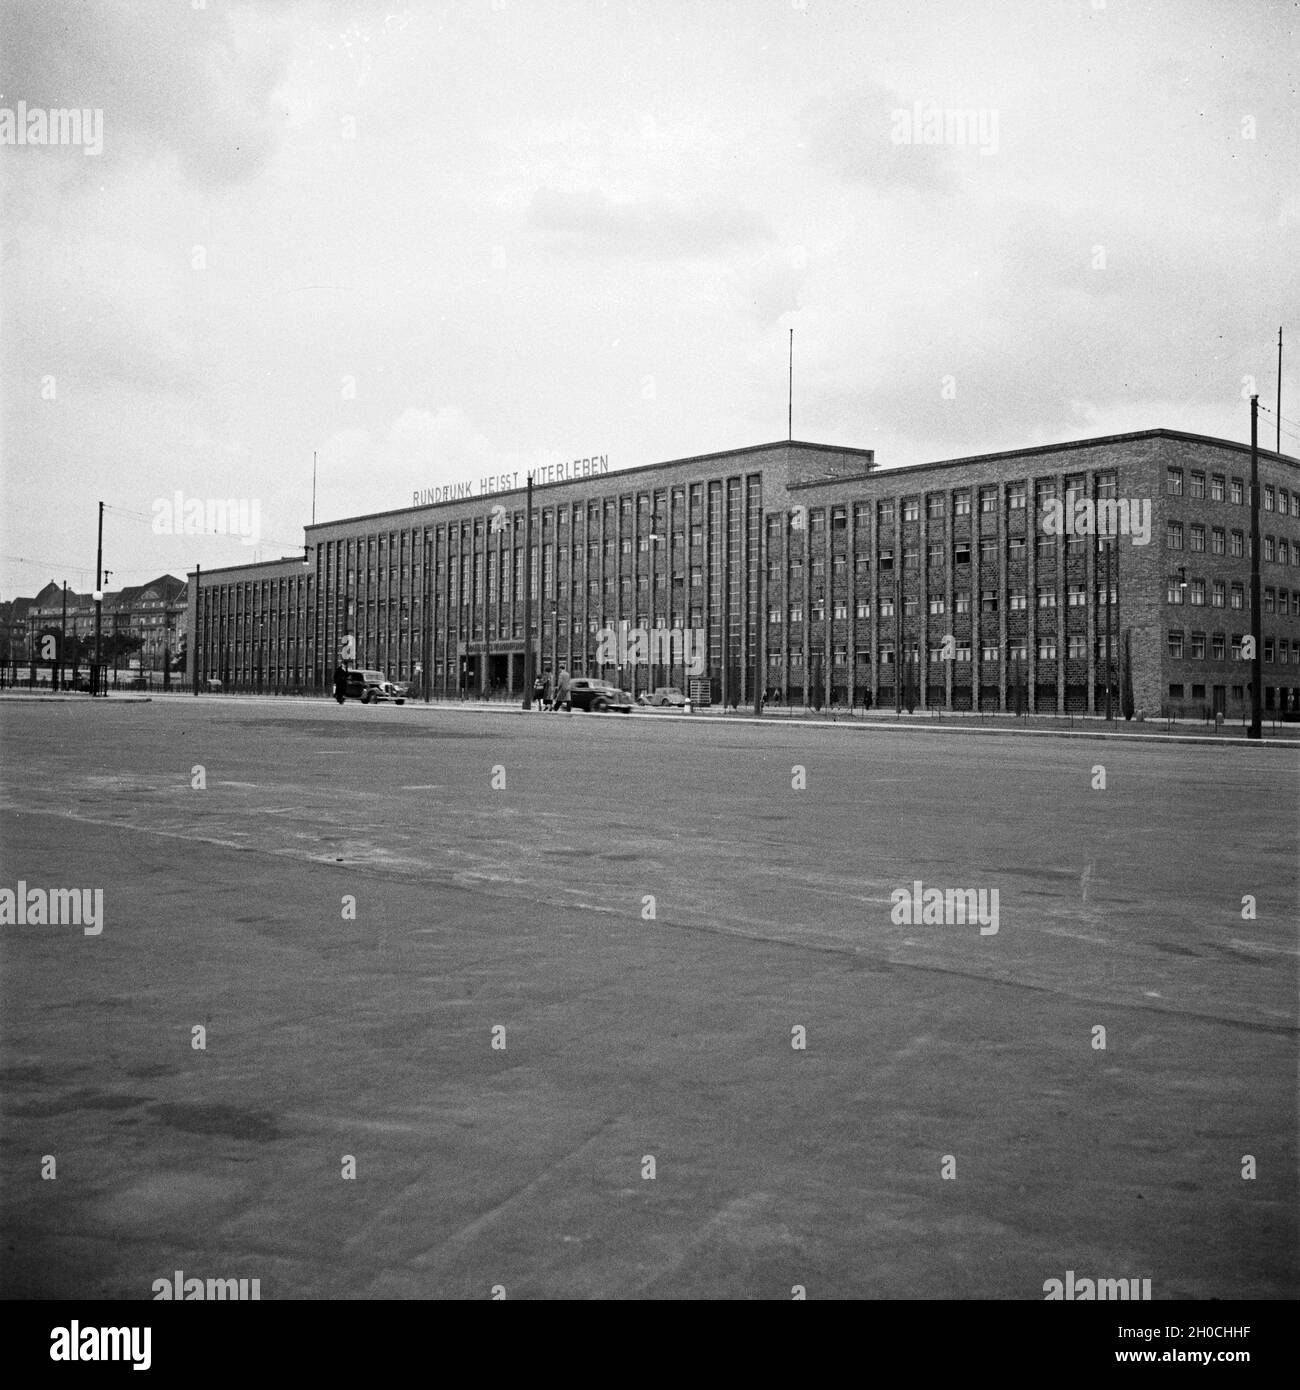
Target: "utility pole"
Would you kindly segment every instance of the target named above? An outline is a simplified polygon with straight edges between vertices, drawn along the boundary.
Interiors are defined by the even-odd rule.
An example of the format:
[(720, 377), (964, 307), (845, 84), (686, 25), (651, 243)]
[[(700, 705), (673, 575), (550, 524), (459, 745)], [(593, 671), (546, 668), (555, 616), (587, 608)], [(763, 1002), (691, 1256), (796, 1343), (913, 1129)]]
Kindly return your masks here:
[(1282, 363), (1283, 329), (1279, 325), (1278, 338), (1278, 368), (1275, 418), (1276, 416), (1276, 439), (1275, 452), (1281, 455), (1280, 440), (1280, 432), (1281, 418), (1280, 413), (1281, 403)]
[(1258, 395), (1253, 393), (1250, 399), (1251, 416), (1251, 632), (1253, 641), (1252, 668), (1252, 717), (1248, 737), (1257, 740), (1262, 739), (1262, 606), (1261, 583), (1260, 490), (1258, 474)]
[(98, 531), (96, 585), (94, 594), (95, 608), (95, 663), (91, 681), (92, 695), (104, 693), (100, 688), (102, 680), (101, 659), (102, 591), (102, 540), (104, 504), (101, 500), (98, 505)]
[(312, 496), (312, 526), (315, 526), (316, 504), (317, 461), (317, 452), (313, 450), (313, 473)]
[(763, 712), (766, 671), (766, 635), (767, 631), (766, 596), (766, 544), (767, 522), (766, 514), (760, 507), (759, 516), (758, 564), (758, 580), (755, 600), (756, 616), (754, 650), (754, 714), (759, 717)]
[(1108, 531), (1105, 547), (1105, 593), (1106, 615), (1105, 642), (1106, 688), (1105, 716), (1107, 721), (1111, 721), (1113, 717), (1112, 702), (1112, 614), (1111, 563), (1112, 541), (1108, 525)]
[(789, 373), (788, 396), (788, 442), (792, 442), (793, 437), (792, 430), (792, 393), (793, 371), (793, 327), (789, 331)]
[(896, 638), (895, 661), (896, 665), (895, 676), (896, 716), (901, 716), (903, 699), (902, 685), (903, 655), (902, 604), (901, 572), (897, 567), (897, 561), (901, 558), (896, 554), (895, 585), (895, 626)]
[(523, 709), (530, 710), (534, 677), (533, 670), (532, 626), (533, 605), (532, 598), (532, 555), (533, 475), (530, 471), (527, 477), (524, 559), (524, 620), (525, 636)]
[(63, 584), (62, 605), (62, 613), (59, 648), (59, 658), (56, 670), (55, 689), (59, 689), (62, 683), (66, 642), (67, 602), (68, 584), (66, 578)]
[(194, 631), (195, 635), (193, 657), (193, 695), (198, 697), (200, 684), (200, 664), (203, 647), (202, 636), (201, 575), (201, 564), (196, 563), (195, 580), (195, 611), (196, 617)]

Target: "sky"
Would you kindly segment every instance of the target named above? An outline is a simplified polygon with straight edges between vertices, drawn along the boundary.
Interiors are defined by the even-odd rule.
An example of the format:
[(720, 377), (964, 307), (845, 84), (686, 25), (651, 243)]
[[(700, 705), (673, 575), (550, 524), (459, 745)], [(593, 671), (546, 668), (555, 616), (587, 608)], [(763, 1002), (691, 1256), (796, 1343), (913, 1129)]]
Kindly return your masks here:
[[(0, 598), (34, 593), (48, 580), (93, 588), (98, 501), (110, 587), (294, 553), (312, 513), (313, 454), (319, 521), (410, 505), (415, 490), (604, 454), (612, 470), (786, 438), (789, 331), (794, 330), (793, 437), (875, 450), (881, 468), (1159, 426), (1248, 441), (1250, 390), (1275, 406), (1278, 326), (1286, 325), (1282, 414), (1300, 422), (1300, 5), (1296, 0), (632, 0), (454, 0), (450, 3), (0, 0)], [(177, 493), (184, 502), (236, 499), (258, 517), (258, 538), (165, 531)], [(85, 110), (84, 125), (41, 143), (32, 110)], [(1284, 451), (1300, 456), (1300, 424), (1285, 424)]]

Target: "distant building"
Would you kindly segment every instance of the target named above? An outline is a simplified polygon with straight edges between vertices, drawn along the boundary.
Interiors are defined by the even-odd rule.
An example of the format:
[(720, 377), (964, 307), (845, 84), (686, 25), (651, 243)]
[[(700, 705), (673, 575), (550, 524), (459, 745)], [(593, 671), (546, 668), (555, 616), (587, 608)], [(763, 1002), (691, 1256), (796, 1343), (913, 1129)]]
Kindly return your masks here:
[[(187, 605), (187, 584), (173, 575), (163, 575), (147, 584), (105, 591), (101, 610), (101, 642), (107, 643), (114, 633), (141, 639), (141, 648), (127, 660), (138, 660), (143, 671), (162, 671), (165, 650), (174, 656), (183, 643)], [(51, 580), (33, 598), (18, 598), (0, 608), (0, 620), (9, 642), (6, 665), (11, 672), (35, 663), (38, 673), (50, 664), (39, 659), (38, 638), (42, 632), (64, 632), (66, 638), (93, 641), (95, 629), (94, 595), (67, 588), (65, 628), (65, 586)]]
[[(781, 442), (551, 483), (534, 489), (533, 634), (537, 670), (600, 676), (634, 692), (673, 683), (704, 701), (751, 704), (756, 686), (792, 703), (1003, 711), (1098, 712), (1106, 706), (1108, 641), (1113, 701), (1130, 682), (1135, 705), (1148, 711), (1245, 713), (1249, 707), (1250, 559), (1249, 448), (1237, 443), (1162, 428), (880, 471), (870, 450)], [(435, 694), (523, 691), (525, 494), (521, 488), (310, 526), (306, 556), (191, 574), (189, 674), (221, 679), (227, 687), (325, 691), (349, 636), (357, 664), (410, 680), (418, 663)], [(1300, 709), (1300, 460), (1260, 449), (1264, 709)], [(1103, 540), (1097, 518), (1110, 517), (1118, 534)]]

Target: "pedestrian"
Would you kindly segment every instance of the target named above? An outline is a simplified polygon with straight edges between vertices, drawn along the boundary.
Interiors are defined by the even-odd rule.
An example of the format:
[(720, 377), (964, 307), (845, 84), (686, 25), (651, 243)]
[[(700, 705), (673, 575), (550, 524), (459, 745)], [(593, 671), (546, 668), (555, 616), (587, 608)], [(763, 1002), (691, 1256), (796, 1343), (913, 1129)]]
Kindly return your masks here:
[(545, 709), (545, 685), (543, 677), (540, 673), (535, 678), (533, 685), (532, 699), (539, 709)]
[(552, 708), (556, 709), (563, 708), (564, 711), (569, 712), (571, 707), (570, 700), (570, 675), (566, 668), (561, 668), (557, 681), (555, 698)]
[(341, 662), (335, 669), (333, 680), (334, 697), (340, 705), (344, 705), (347, 682), (347, 670)]

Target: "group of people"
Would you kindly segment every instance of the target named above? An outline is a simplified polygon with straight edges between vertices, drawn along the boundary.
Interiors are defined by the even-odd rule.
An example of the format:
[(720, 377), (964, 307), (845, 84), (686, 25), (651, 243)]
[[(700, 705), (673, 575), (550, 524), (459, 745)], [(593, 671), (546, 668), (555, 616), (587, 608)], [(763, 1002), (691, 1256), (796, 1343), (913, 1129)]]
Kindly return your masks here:
[(551, 696), (549, 679), (543, 674), (539, 673), (533, 682), (532, 699), (539, 709), (551, 711), (561, 710), (566, 711), (571, 710), (570, 687), (570, 673), (563, 667), (558, 674), (553, 700)]

